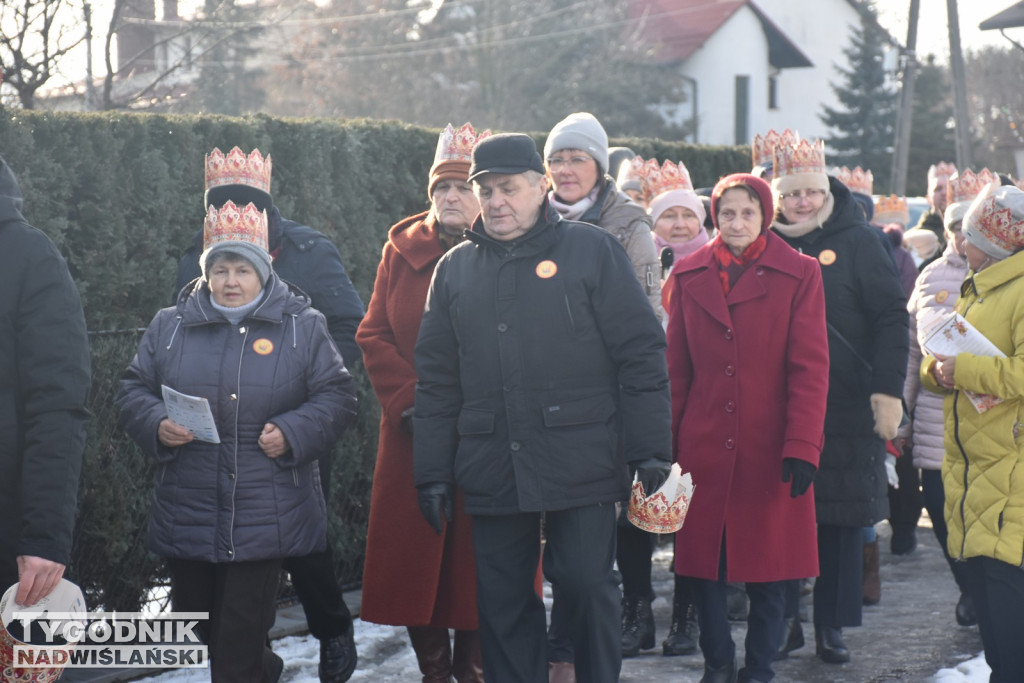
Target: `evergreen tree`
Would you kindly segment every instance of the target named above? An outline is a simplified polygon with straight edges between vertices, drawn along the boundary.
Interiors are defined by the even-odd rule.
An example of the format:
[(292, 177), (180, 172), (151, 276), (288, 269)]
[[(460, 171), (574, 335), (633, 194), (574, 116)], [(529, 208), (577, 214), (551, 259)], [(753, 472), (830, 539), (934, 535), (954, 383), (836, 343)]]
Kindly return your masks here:
[(831, 86), (843, 109), (824, 107), (820, 118), (834, 133), (826, 139), (827, 146), (834, 151), (829, 157), (830, 163), (852, 167), (860, 166), (873, 172), (876, 191), (887, 191), (890, 181), (893, 135), (896, 121), (897, 93), (891, 84), (883, 64), (884, 32), (878, 25), (876, 11), (871, 3), (861, 6), (861, 24), (853, 33), (850, 46), (843, 50), (850, 68), (838, 68), (842, 82)]
[(952, 88), (948, 68), (935, 62), (934, 56), (929, 55), (926, 62), (918, 66), (913, 105), (907, 183), (907, 196), (925, 196), (927, 188), (927, 171), (930, 166), (939, 161), (954, 162), (956, 158), (953, 119)]

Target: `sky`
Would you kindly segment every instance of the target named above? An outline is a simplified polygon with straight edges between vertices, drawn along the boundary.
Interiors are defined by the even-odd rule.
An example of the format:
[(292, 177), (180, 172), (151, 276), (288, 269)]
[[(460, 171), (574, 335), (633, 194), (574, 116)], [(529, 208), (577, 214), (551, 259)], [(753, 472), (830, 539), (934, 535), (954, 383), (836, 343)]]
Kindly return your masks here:
[[(997, 30), (982, 31), (977, 27), (981, 22), (1015, 4), (1018, 0), (960, 0), (957, 4), (962, 48), (965, 52), (990, 45), (1000, 48), (1012, 48), (1012, 44)], [(920, 10), (918, 26), (917, 51), (919, 55), (935, 54), (940, 62), (948, 62), (949, 47), (947, 17), (947, 0), (920, 0)], [(909, 14), (910, 0), (875, 0), (880, 22), (901, 44), (906, 42)], [(1024, 28), (1007, 29), (1006, 34), (1018, 42), (1024, 43)]]

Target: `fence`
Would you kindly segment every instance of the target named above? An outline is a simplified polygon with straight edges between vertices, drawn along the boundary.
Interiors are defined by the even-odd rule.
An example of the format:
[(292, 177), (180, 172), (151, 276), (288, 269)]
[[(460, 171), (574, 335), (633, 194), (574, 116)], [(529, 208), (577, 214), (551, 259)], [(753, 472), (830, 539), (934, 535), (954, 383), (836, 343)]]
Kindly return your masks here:
[[(77, 521), (68, 578), (81, 586), (90, 608), (126, 611), (158, 610), (165, 608), (168, 580), (162, 561), (145, 548), (149, 503), (153, 472), (152, 462), (118, 426), (113, 400), (120, 377), (136, 352), (144, 328), (90, 333), (93, 381), (89, 402), (91, 416), (79, 495)], [(354, 374), (360, 403), (358, 417), (335, 449), (328, 507), (329, 537), (334, 549), (337, 576), (344, 587), (356, 586), (361, 580), (370, 491), (379, 419), (379, 407), (365, 374), (356, 370)], [(283, 583), (281, 598), (290, 598), (290, 585)]]

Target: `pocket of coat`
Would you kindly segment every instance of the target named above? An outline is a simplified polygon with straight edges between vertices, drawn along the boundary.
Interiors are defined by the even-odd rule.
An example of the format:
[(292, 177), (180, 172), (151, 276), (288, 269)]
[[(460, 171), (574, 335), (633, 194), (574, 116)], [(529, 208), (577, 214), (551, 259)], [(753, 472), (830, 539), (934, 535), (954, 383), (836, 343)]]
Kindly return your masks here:
[(460, 412), (457, 424), (457, 429), (460, 436), (479, 435), (489, 434), (493, 433), (495, 417), (493, 411), (474, 409), (465, 409)]
[(549, 428), (564, 427), (603, 422), (610, 418), (615, 413), (615, 404), (611, 396), (607, 394), (599, 394), (599, 395), (577, 399), (543, 407), (543, 418), (545, 426)]

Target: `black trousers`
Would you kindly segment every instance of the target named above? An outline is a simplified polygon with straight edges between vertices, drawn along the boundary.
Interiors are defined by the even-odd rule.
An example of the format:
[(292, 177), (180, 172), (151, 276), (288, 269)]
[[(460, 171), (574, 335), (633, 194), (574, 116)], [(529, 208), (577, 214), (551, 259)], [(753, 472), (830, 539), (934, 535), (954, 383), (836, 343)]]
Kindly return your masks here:
[(955, 560), (949, 555), (947, 545), (948, 529), (944, 516), (944, 489), (940, 470), (930, 470), (922, 469), (920, 478), (924, 505), (927, 510), (932, 523), (934, 534), (950, 567), (951, 571), (961, 593), (969, 593), (966, 564)]
[[(748, 615), (744, 666), (740, 673), (743, 680), (771, 681), (775, 676), (772, 663), (779, 646), (779, 633), (783, 631), (786, 581), (760, 583), (748, 582), (744, 584), (750, 603)], [(690, 578), (700, 631), (699, 642), (706, 666), (720, 668), (732, 662), (735, 655), (735, 645), (731, 636), (731, 627), (728, 619), (725, 545), (723, 540), (722, 555), (719, 564), (719, 578), (715, 580)]]
[(625, 519), (625, 508), (618, 522), (617, 545), (617, 564), (622, 576), (622, 589), (625, 596), (633, 598), (646, 598), (652, 601), (655, 597), (652, 585), (652, 557), (657, 539), (657, 535), (640, 529)]
[(862, 622), (863, 528), (826, 525), (818, 525), (819, 575), (815, 583), (813, 597), (814, 616), (813, 620), (815, 625), (834, 627), (860, 626)]
[(918, 524), (923, 506), (919, 470), (914, 466), (910, 449), (906, 449), (897, 459), (895, 467), (899, 484), (899, 488), (888, 487), (888, 495), (890, 506), (889, 522), (894, 529), (899, 528), (904, 531), (914, 531)]
[[(521, 513), (510, 515), (473, 517), (480, 638), (484, 664), (484, 676), (488, 683), (534, 683), (547, 680), (545, 608), (533, 585), (540, 553), (541, 513)], [(543, 513), (546, 541), (543, 561), (544, 573), (557, 589), (556, 604), (560, 603), (575, 651), (576, 678), (579, 683), (617, 682), (621, 668), (620, 621), (620, 592), (613, 576), (616, 534), (615, 507), (610, 503)]]
[(973, 557), (966, 560), (968, 582), (971, 595), (974, 600), (986, 660), (991, 670), (990, 683), (1001, 683), (1020, 682), (1024, 676), (1024, 585), (1024, 569), (989, 557)]
[(215, 563), (170, 558), (167, 562), (171, 576), (173, 609), (177, 612), (209, 612), (209, 619), (199, 623), (197, 631), (209, 648), (212, 683), (274, 683), (271, 673), (275, 656), (269, 647), (268, 635), (276, 616), (276, 599), (280, 576), (281, 561), (277, 559), (249, 562)]
[[(335, 571), (331, 547), (329, 540), (325, 551), (304, 556), (285, 558), (281, 566), (289, 573), (294, 588), (304, 611), (311, 634), (319, 640), (331, 639), (345, 634), (352, 625), (352, 616), (344, 600)], [(329, 501), (329, 490), (333, 456), (325, 456), (319, 460), (320, 477), (325, 501)]]

